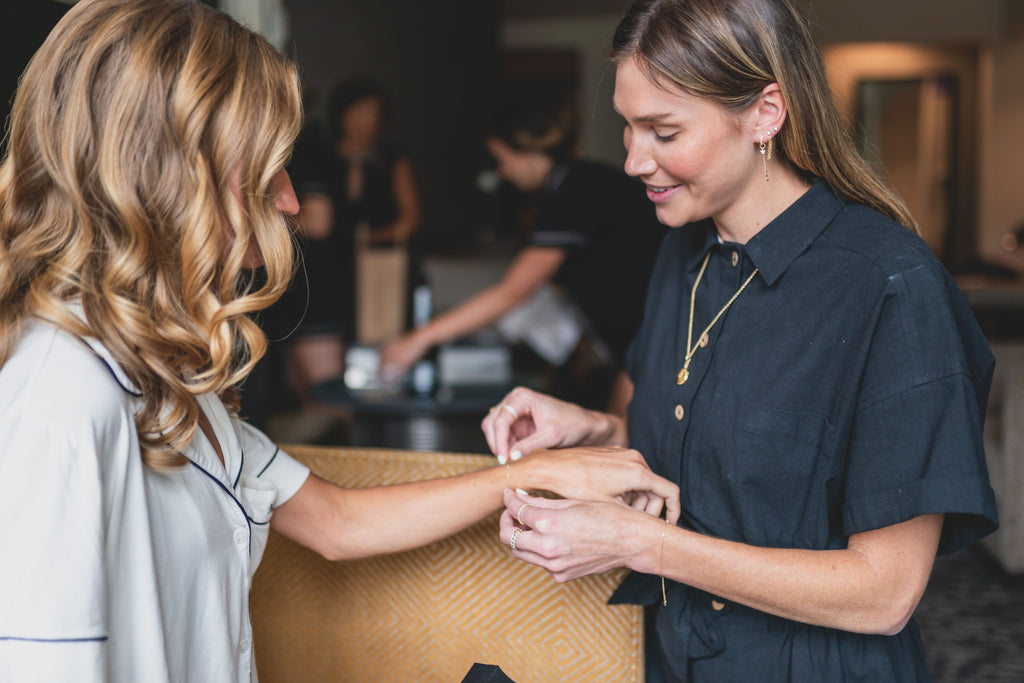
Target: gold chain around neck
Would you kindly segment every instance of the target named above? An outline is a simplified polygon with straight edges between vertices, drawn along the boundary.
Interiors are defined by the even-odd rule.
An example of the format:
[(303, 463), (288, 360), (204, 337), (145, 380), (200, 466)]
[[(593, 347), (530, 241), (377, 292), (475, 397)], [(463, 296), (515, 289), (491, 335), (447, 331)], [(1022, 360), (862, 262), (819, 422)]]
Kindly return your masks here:
[(704, 330), (698, 339), (697, 343), (691, 345), (693, 328), (695, 302), (696, 292), (706, 268), (711, 254), (710, 249), (704, 259), (692, 289), (690, 299), (688, 333), (686, 347), (686, 353), (683, 366), (676, 375), (676, 385), (682, 385), (689, 379), (688, 367), (695, 352), (700, 346), (700, 341), (705, 338), (714, 325), (744, 290), (758, 273), (758, 269), (756, 268), (714, 317)]

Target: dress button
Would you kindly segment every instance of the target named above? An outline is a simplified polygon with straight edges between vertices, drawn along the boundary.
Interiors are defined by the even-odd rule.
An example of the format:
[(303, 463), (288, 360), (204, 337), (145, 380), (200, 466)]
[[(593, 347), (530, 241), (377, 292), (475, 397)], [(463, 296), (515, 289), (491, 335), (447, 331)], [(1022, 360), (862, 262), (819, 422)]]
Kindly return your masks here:
[(685, 412), (683, 406), (677, 404), (674, 411), (676, 419), (680, 421), (684, 418)]
[(732, 266), (735, 267), (738, 265), (739, 261), (739, 255), (737, 251), (733, 251), (732, 253), (731, 260)]
[(721, 611), (725, 606), (725, 604), (716, 600), (712, 600), (711, 603), (712, 608), (716, 611)]
[(246, 530), (242, 528), (239, 528), (234, 531), (233, 538), (236, 545), (240, 547), (245, 546), (248, 542), (248, 534)]

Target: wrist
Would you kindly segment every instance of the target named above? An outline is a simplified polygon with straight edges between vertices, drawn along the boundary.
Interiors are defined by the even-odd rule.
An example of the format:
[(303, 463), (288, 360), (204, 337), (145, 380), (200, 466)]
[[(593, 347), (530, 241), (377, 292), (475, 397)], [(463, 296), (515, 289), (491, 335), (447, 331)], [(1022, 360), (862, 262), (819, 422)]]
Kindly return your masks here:
[(509, 476), (510, 488), (532, 491), (542, 490), (547, 491), (553, 490), (552, 479), (549, 468), (547, 466), (548, 458), (545, 456), (551, 452), (546, 449), (538, 449), (516, 461), (510, 460), (507, 464)]
[(623, 446), (627, 445), (620, 436), (623, 432), (621, 419), (611, 414), (590, 410), (588, 414), (591, 425), (588, 431), (588, 437), (580, 444), (587, 446)]
[(413, 330), (410, 337), (418, 356), (425, 355), (435, 343), (430, 334), (431, 325), (429, 323)]
[(670, 543), (675, 527), (662, 518), (646, 515), (646, 521), (642, 529), (637, 529), (638, 533), (633, 535), (636, 541), (636, 545), (627, 565), (631, 570), (656, 576), (665, 577), (666, 546)]

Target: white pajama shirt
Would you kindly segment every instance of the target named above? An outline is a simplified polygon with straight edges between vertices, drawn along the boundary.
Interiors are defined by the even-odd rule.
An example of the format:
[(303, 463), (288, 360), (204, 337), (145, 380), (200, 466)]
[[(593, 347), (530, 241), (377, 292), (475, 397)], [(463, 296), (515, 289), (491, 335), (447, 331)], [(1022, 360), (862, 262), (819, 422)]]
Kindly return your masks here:
[(172, 473), (159, 473), (143, 466), (133, 417), (141, 402), (132, 384), (102, 346), (84, 342), (48, 324), (32, 322), (0, 374), (0, 683), (48, 682), (215, 683), (256, 680), (249, 610), (250, 581), (265, 548), (271, 510), (289, 499), (307, 479), (308, 469), (277, 449), (261, 432), (229, 415), (216, 395), (201, 396), (198, 402), (211, 423), (225, 458), (224, 466), (200, 429), (184, 452), (190, 463)]

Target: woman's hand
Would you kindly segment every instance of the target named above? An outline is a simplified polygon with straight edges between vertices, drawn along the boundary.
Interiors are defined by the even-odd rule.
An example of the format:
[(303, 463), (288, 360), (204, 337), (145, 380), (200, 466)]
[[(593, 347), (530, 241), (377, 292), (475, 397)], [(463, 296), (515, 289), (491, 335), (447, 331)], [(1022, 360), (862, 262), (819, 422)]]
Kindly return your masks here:
[(615, 502), (655, 516), (666, 510), (667, 518), (674, 523), (680, 515), (679, 490), (677, 485), (651, 471), (642, 455), (634, 450), (616, 447), (582, 447), (554, 451), (543, 449), (533, 453), (522, 462), (527, 479), (524, 488), (550, 491), (564, 498), (584, 501)]
[(412, 366), (426, 354), (430, 346), (422, 341), (415, 331), (395, 339), (380, 348), (379, 355), (378, 373), (385, 382), (390, 383), (396, 382), (404, 376)]
[(500, 403), (493, 407), (483, 420), (481, 426), (489, 447), (502, 464), (509, 458), (514, 460), (539, 448), (560, 448), (587, 445), (626, 445), (624, 421), (617, 417), (585, 409), (581, 407), (523, 387), (518, 387), (505, 396)]
[(547, 570), (556, 581), (564, 582), (588, 575), (603, 573), (619, 567), (646, 567), (641, 561), (641, 554), (657, 542), (653, 538), (660, 533), (654, 525), (665, 525), (663, 521), (636, 511), (620, 503), (554, 500), (523, 495), (513, 491), (506, 491), (504, 498), (506, 508), (500, 518), (500, 540), (509, 545), (515, 535), (514, 555), (518, 558)]

